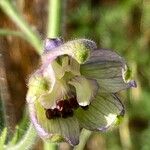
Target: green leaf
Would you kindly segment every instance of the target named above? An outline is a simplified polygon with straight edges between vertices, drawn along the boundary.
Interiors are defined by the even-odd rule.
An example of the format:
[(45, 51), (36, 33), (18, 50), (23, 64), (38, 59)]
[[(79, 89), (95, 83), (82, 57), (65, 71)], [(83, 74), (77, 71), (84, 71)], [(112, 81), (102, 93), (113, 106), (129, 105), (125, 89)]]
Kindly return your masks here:
[(19, 31), (14, 31), (7, 29), (0, 29), (0, 36), (7, 36), (8, 35), (17, 36), (21, 37), (25, 39), (25, 37), (23, 33)]
[(5, 140), (6, 142), (7, 132), (7, 128), (4, 128), (1, 134), (0, 139), (0, 149), (3, 149), (4, 148)]
[(12, 141), (9, 141), (8, 145), (15, 145), (17, 142), (19, 138), (19, 126), (16, 126), (16, 130), (11, 140)]

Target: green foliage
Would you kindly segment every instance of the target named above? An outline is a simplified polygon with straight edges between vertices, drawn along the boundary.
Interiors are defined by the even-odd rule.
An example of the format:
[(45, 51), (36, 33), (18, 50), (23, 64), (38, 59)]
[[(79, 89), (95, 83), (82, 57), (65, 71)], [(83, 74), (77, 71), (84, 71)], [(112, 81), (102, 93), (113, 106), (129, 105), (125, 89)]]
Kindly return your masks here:
[(11, 139), (8, 143), (8, 146), (10, 146), (14, 145), (19, 142), (24, 135), (25, 135), (27, 130), (28, 130), (29, 122), (30, 124), (29, 119), (26, 112), (25, 110), (23, 117), (21, 121), (16, 127), (14, 134)]
[(7, 128), (4, 128), (0, 136), (0, 150), (3, 150), (6, 139), (7, 135)]
[(140, 138), (141, 142), (140, 144), (141, 150), (149, 150), (150, 148), (150, 141), (149, 143), (150, 135), (150, 126), (149, 128), (145, 130), (142, 134)]

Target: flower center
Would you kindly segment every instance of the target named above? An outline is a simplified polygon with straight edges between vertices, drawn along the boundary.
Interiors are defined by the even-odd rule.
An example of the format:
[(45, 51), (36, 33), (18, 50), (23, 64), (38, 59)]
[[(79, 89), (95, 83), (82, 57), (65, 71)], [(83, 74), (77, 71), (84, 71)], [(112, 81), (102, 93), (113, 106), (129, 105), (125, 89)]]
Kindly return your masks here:
[[(74, 113), (74, 109), (75, 111), (78, 107), (79, 109), (79, 105), (77, 101), (76, 96), (74, 96), (69, 99), (57, 101), (56, 106), (56, 108), (52, 109), (45, 109), (45, 114), (48, 119), (64, 118), (71, 117), (72, 117)], [(82, 109), (87, 110), (88, 108), (88, 106), (80, 106)]]
[[(51, 80), (52, 83), (54, 81), (53, 87), (52, 85), (52, 90), (48, 91), (47, 91), (43, 94), (38, 99), (44, 108), (45, 110), (45, 114), (48, 119), (63, 118), (65, 118), (73, 116), (75, 109), (79, 108), (79, 107), (85, 110), (89, 108), (86, 106), (88, 106), (93, 98), (94, 98), (95, 94), (96, 93), (98, 88), (97, 84), (95, 80), (87, 79), (83, 76), (80, 73), (80, 65), (77, 61), (72, 58), (68, 56), (63, 56), (59, 57), (51, 63), (51, 64), (53, 71), (55, 80)], [(49, 77), (52, 74), (48, 74)], [(49, 69), (48, 67), (47, 70)]]
[(77, 101), (75, 96), (74, 96), (70, 98), (65, 100), (61, 100), (56, 102), (56, 108), (52, 109), (46, 109), (45, 113), (47, 118), (50, 119), (60, 118), (59, 117), (65, 118), (73, 116), (73, 111), (79, 107), (79, 105)]

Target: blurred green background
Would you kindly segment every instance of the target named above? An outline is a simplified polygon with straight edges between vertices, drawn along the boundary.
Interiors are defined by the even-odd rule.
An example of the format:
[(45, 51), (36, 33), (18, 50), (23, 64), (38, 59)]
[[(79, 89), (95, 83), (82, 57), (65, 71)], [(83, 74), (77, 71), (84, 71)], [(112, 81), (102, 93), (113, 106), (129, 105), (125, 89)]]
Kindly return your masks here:
[[(132, 71), (132, 77), (136, 80), (138, 87), (135, 89), (131, 89), (126, 92), (120, 93), (123, 102), (126, 108), (126, 114), (121, 124), (114, 129), (105, 133), (92, 133), (86, 142), (84, 148), (86, 150), (150, 150), (150, 0), (79, 0), (81, 1), (73, 0), (62, 0), (62, 9), (60, 25), (60, 36), (67, 40), (65, 41), (77, 38), (88, 38), (95, 41), (98, 45), (99, 48), (105, 48), (114, 50), (125, 58)], [(17, 130), (17, 134), (18, 140), (24, 133), (27, 127), (27, 122), (28, 118), (25, 114), (25, 97), (27, 89), (26, 84), (30, 74), (39, 66), (39, 56), (29, 42), (26, 36), (21, 33), (19, 29), (4, 12), (0, 9), (0, 77), (1, 81), (0, 83), (1, 89), (0, 106), (0, 133), (5, 125), (11, 138), (15, 130)], [(47, 0), (14, 0), (12, 1), (17, 9), (29, 24), (29, 28), (39, 34), (41, 39), (44, 40), (47, 36), (46, 32), (47, 28), (48, 9)], [(33, 149), (36, 150), (43, 150), (43, 143), (39, 138)], [(68, 144), (63, 143), (58, 147), (65, 150), (72, 149)], [(21, 125), (16, 129), (17, 124)]]

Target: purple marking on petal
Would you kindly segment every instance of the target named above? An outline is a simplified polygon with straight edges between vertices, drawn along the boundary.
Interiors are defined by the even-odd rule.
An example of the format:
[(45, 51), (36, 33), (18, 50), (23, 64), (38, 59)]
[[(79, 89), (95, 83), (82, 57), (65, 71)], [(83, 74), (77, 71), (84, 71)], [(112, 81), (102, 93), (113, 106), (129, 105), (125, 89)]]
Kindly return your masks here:
[[(34, 104), (30, 104), (28, 105), (29, 107), (29, 112), (30, 118), (35, 128), (39, 135), (42, 139), (49, 139), (54, 135), (56, 134), (54, 133), (46, 132), (40, 125), (38, 122), (37, 117), (36, 119), (36, 114)], [(70, 137), (65, 137), (64, 135), (60, 135), (71, 145), (74, 146), (78, 144), (79, 143), (79, 139), (74, 138), (74, 137), (73, 135), (70, 140)]]
[(123, 107), (122, 111), (121, 111), (119, 116), (124, 116), (125, 114), (125, 109)]
[(136, 82), (133, 80), (132, 80), (128, 83), (130, 87), (135, 87), (136, 89), (137, 85)]
[(36, 129), (38, 133), (41, 137), (48, 137), (49, 135), (38, 123), (35, 112), (34, 104), (30, 104), (28, 105), (29, 107), (30, 117), (34, 126)]
[(107, 130), (109, 130), (107, 129), (111, 126), (106, 126), (108, 127), (101, 127), (97, 129), (100, 131), (105, 132)]
[(63, 39), (61, 38), (48, 38), (45, 40), (44, 47), (44, 52), (47, 52), (63, 44)]

